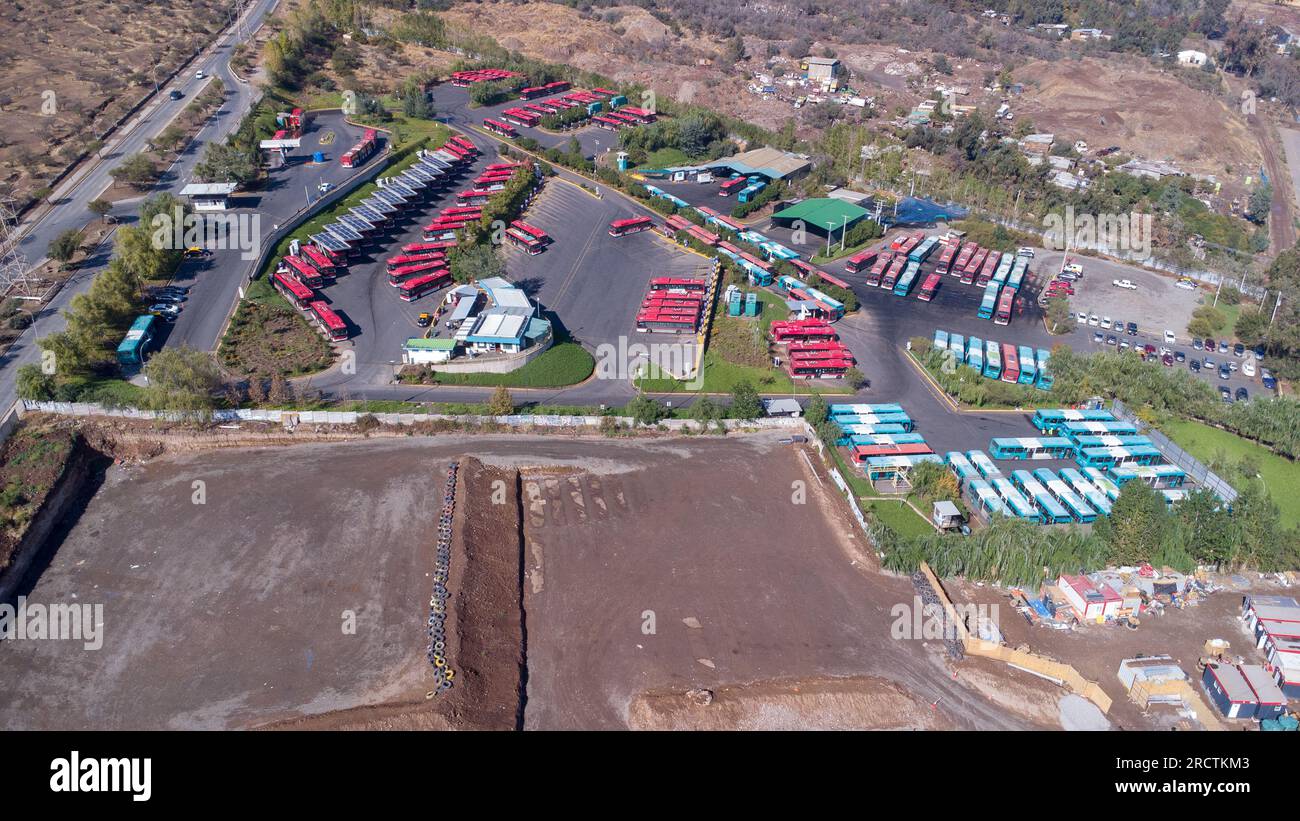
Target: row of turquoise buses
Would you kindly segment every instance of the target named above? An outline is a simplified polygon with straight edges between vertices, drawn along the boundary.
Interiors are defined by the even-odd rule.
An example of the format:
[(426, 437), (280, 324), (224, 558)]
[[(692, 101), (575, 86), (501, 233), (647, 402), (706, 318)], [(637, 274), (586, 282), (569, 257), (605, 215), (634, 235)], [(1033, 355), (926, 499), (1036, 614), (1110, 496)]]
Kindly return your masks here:
[(1044, 349), (1034, 349), (1028, 346), (1020, 346), (972, 337), (968, 340), (959, 334), (936, 329), (933, 339), (933, 347), (938, 351), (948, 350), (955, 363), (968, 365), (987, 378), (1007, 382), (1034, 386), (1042, 390), (1049, 390), (1054, 382), (1049, 368), (1050, 352)]

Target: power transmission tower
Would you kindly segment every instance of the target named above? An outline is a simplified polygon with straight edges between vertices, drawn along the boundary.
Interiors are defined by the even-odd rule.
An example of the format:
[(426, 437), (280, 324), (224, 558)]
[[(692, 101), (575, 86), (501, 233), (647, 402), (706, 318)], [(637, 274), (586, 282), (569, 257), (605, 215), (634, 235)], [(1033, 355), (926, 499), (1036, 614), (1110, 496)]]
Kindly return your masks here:
[(19, 237), (17, 233), (17, 218), (12, 206), (12, 200), (0, 200), (0, 296), (12, 295), (17, 298), (34, 298), (34, 280), (29, 276), (27, 260), (19, 249)]

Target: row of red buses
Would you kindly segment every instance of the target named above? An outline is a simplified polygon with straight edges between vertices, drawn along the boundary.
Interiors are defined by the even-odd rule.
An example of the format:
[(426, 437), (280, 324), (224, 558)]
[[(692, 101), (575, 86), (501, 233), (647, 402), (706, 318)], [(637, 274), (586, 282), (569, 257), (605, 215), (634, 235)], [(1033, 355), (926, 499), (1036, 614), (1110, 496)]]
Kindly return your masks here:
[(706, 292), (708, 287), (704, 279), (688, 278), (659, 277), (651, 279), (650, 290), (676, 290)]
[(541, 241), (514, 227), (511, 227), (506, 230), (506, 238), (514, 245), (520, 248), (530, 255), (537, 255), (543, 252), (545, 248), (545, 244)]
[(779, 343), (796, 341), (819, 340), (838, 340), (838, 334), (826, 321), (818, 319), (778, 321), (772, 323), (770, 330), (774, 340)]
[(936, 272), (942, 275), (947, 275), (951, 270), (953, 262), (961, 246), (961, 240), (956, 238), (950, 238), (944, 245), (936, 265)]
[(492, 119), (485, 118), (482, 125), (489, 131), (500, 136), (511, 137), (517, 137), (518, 133), (512, 126)]
[(437, 259), (420, 262), (398, 267), (389, 272), (389, 284), (394, 287), (398, 287), (403, 283), (412, 279), (444, 271), (448, 266), (446, 259)]
[(617, 220), (610, 223), (608, 234), (613, 237), (619, 237), (653, 228), (654, 224), (652, 218), (645, 216), (641, 216)]
[(524, 76), (517, 72), (496, 68), (485, 68), (487, 69), (465, 70), (454, 72), (451, 76), (452, 85), (459, 87), (467, 87), (475, 83), (501, 80)]
[(692, 224), (685, 230), (694, 238), (700, 242), (710, 247), (715, 246), (719, 243), (720, 238), (717, 234), (710, 232), (699, 226)]
[(943, 276), (937, 271), (928, 275), (924, 281), (917, 298), (922, 301), (932, 301), (938, 290)]
[(592, 122), (601, 128), (613, 131), (617, 131), (623, 128), (625, 124), (618, 120), (601, 114), (596, 114), (591, 117)]
[(846, 272), (852, 274), (857, 274), (869, 268), (879, 256), (879, 249), (871, 249), (859, 253), (850, 257), (847, 262), (845, 268)]
[(390, 274), (404, 267), (425, 262), (445, 260), (446, 254), (440, 251), (412, 254), (402, 254), (389, 258), (386, 262), (386, 272)]
[(332, 341), (341, 341), (348, 339), (348, 332), (346, 322), (322, 300), (309, 302), (308, 313), (317, 323), (328, 339)]
[(748, 179), (745, 177), (737, 177), (726, 181), (721, 184), (719, 191), (719, 196), (728, 196), (734, 193), (748, 185)]
[(1013, 308), (1013, 301), (1016, 293), (1014, 289), (1004, 287), (999, 298), (995, 311), (993, 319), (994, 323), (1000, 325), (1009, 325), (1011, 319)]
[(287, 274), (275, 273), (272, 277), (272, 285), (297, 309), (304, 310), (314, 298), (314, 292), (309, 288)]
[(340, 159), (341, 165), (349, 168), (362, 166), (367, 161), (377, 148), (377, 133), (375, 129), (367, 129), (360, 140), (354, 146), (344, 153)]
[(639, 124), (637, 119), (625, 113), (617, 111), (611, 111), (607, 116), (611, 118), (616, 119), (629, 126), (634, 126)]
[(629, 106), (624, 106), (619, 109), (619, 113), (630, 116), (639, 124), (650, 124), (655, 122), (657, 118), (656, 113), (648, 110)]
[(511, 108), (502, 112), (501, 117), (508, 122), (517, 125), (524, 127), (536, 127), (540, 122), (541, 118), (539, 114), (519, 108)]
[(1001, 380), (1005, 382), (1013, 383), (1018, 383), (1020, 374), (1019, 367), (1019, 358), (1016, 346), (1004, 342), (1001, 347), (1002, 357), (1002, 369)]
[[(890, 249), (893, 251), (902, 251), (904, 247), (909, 241), (912, 243), (911, 247), (914, 248), (921, 240), (924, 235), (923, 232), (916, 232), (912, 234), (899, 234), (890, 242)], [(907, 250), (902, 253), (906, 254)]]
[(324, 276), (305, 260), (295, 256), (290, 255), (283, 258), (283, 271), (290, 273), (299, 281), (311, 288), (320, 288), (324, 286)]
[(404, 301), (413, 301), (451, 282), (451, 271), (443, 270), (405, 281), (398, 288), (399, 298)]
[(892, 261), (893, 257), (892, 253), (882, 253), (876, 260), (866, 275), (865, 280), (866, 285), (872, 287), (878, 287), (886, 270)]
[(665, 235), (671, 238), (678, 232), (687, 230), (695, 224), (679, 215), (671, 215), (665, 218), (665, 223), (663, 227), (663, 231)]
[(525, 235), (541, 243), (548, 243), (552, 240), (547, 233), (521, 220), (515, 220), (511, 222), (511, 227), (521, 232)]

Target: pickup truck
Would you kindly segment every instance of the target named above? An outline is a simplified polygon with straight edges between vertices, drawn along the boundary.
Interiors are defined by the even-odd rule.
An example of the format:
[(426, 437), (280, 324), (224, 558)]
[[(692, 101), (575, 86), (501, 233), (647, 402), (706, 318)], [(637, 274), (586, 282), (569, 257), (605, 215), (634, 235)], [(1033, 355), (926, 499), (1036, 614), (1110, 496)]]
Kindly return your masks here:
[(1139, 287), (1128, 279), (1117, 279), (1112, 281), (1112, 286), (1132, 290), (1137, 290)]

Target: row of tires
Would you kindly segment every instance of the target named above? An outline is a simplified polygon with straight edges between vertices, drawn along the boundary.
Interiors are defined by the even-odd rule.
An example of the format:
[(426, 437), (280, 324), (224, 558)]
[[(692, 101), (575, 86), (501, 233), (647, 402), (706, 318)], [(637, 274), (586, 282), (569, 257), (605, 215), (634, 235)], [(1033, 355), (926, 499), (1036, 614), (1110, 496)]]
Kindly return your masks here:
[(458, 463), (454, 462), (449, 466), (444, 493), (442, 510), (439, 516), (434, 575), (434, 583), (429, 605), (427, 657), (433, 668), (434, 689), (427, 694), (429, 698), (452, 689), (456, 672), (451, 668), (448, 658), (445, 625), (448, 597), (447, 583), (449, 578), (451, 537)]

